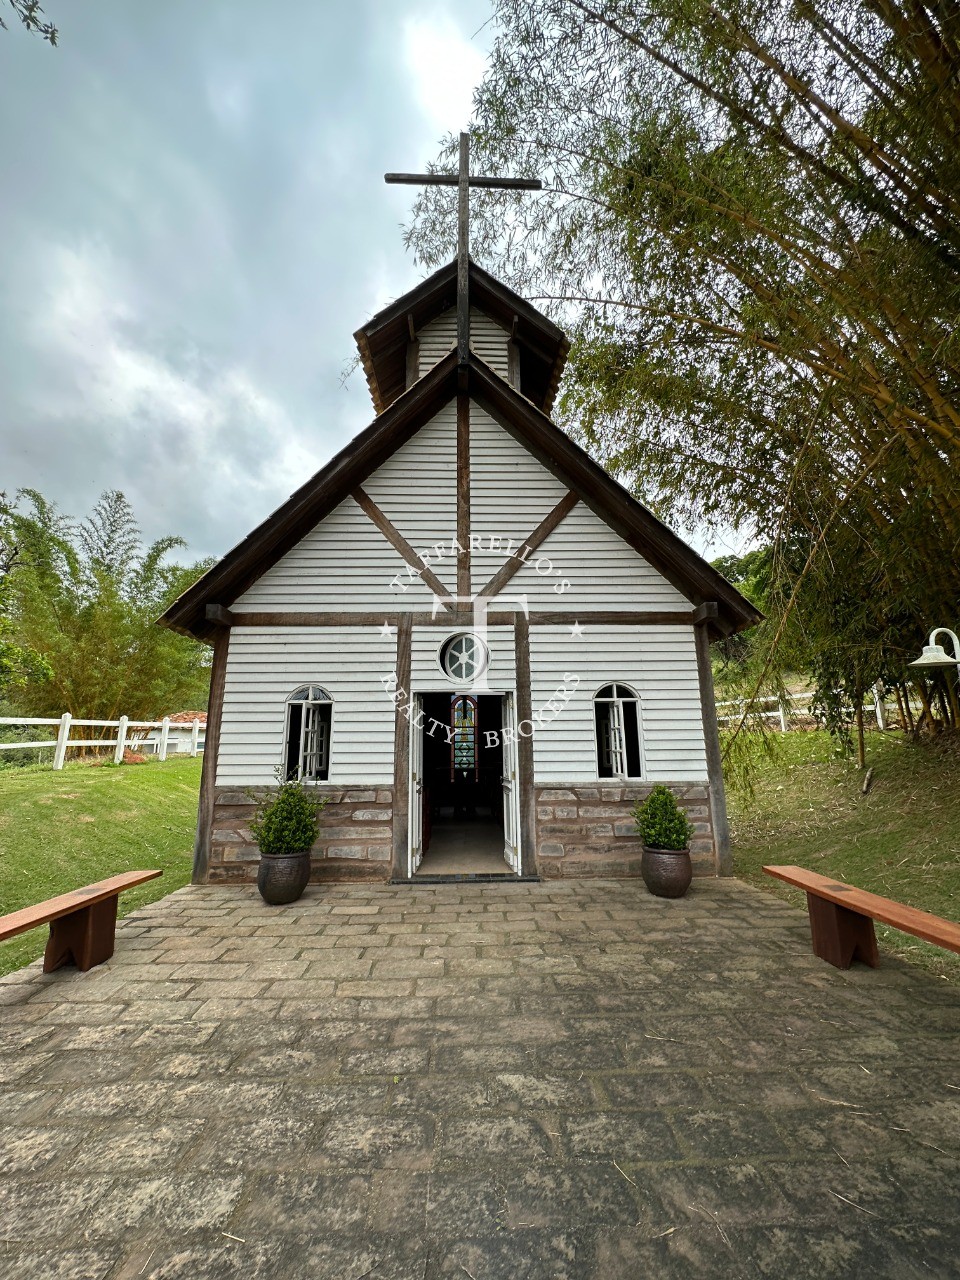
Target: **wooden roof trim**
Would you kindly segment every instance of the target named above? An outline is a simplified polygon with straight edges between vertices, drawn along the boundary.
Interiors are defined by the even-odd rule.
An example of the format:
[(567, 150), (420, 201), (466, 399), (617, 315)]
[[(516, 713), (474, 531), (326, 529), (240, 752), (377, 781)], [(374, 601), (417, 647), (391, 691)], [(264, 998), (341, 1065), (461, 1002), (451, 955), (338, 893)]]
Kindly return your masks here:
[(289, 498), (169, 606), (157, 622), (176, 631), (207, 640), (217, 627), (205, 614), (208, 602), (228, 606), (344, 499), (456, 394), (456, 352), (450, 352)]
[[(457, 392), (457, 355), (451, 351), (181, 596), (165, 612), (158, 621), (174, 630), (208, 640), (218, 625), (208, 614), (208, 604), (226, 608), (344, 499), (452, 398)], [(542, 412), (471, 351), (469, 369), (469, 395), (499, 423), (696, 606), (717, 601), (717, 617), (704, 620), (714, 634), (729, 634), (759, 622), (763, 616), (724, 578), (612, 478)]]
[(470, 395), (564, 484), (579, 494), (581, 500), (696, 605), (715, 600), (718, 605), (718, 617), (708, 622), (715, 635), (730, 634), (756, 624), (764, 616), (725, 578), (637, 500), (546, 416), (516, 391), (476, 355), (471, 352)]
[[(406, 330), (384, 350), (375, 349), (384, 331), (412, 320), (418, 329), (456, 303), (456, 260), (439, 269), (405, 294), (377, 313), (353, 334), (376, 412), (382, 413), (392, 400), (386, 395), (377, 375), (377, 364), (390, 351), (394, 351), (406, 342)], [(569, 351), (569, 341), (562, 329), (526, 300), (471, 260), (470, 265), (471, 304), (499, 319), (508, 330), (516, 317), (519, 326), (518, 341), (549, 369), (543, 406), (548, 414), (553, 404)]]

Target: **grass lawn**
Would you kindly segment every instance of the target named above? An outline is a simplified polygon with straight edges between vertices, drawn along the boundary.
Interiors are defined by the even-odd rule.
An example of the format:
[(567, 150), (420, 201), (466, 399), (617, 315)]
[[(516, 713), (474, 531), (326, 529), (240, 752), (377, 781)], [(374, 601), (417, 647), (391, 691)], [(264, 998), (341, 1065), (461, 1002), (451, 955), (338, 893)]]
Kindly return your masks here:
[[(777, 759), (761, 761), (754, 796), (728, 794), (736, 875), (805, 909), (805, 895), (761, 873), (762, 864), (796, 864), (955, 921), (960, 921), (960, 744), (948, 740), (911, 744), (898, 733), (870, 733), (867, 738), (867, 766), (874, 770), (869, 794), (860, 794), (865, 775), (837, 756), (827, 733), (817, 731), (776, 735)], [(960, 984), (960, 957), (878, 923), (876, 927), (881, 953), (892, 952)]]
[[(127, 870), (162, 868), (163, 876), (119, 896), (120, 916), (189, 882), (202, 758), (185, 757), (128, 766), (69, 764), (60, 773), (41, 766), (0, 770), (0, 915)], [(42, 954), (48, 933), (47, 925), (0, 944), (0, 975), (17, 969)]]

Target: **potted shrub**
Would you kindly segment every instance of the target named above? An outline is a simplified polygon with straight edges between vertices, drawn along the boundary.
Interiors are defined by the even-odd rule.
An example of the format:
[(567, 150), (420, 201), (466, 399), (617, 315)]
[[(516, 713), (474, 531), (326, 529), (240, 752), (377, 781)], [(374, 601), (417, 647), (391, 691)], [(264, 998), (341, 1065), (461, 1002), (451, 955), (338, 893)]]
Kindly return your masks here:
[(670, 789), (661, 784), (656, 784), (646, 799), (634, 809), (637, 829), (643, 841), (641, 875), (649, 891), (654, 895), (668, 898), (684, 896), (693, 876), (688, 844), (694, 829)]
[(323, 798), (309, 795), (299, 780), (281, 780), (277, 792), (259, 801), (256, 815), (249, 825), (261, 853), (257, 882), (259, 891), (264, 900), (271, 905), (285, 904), (298, 899), (309, 881), (311, 865), (310, 851), (317, 837), (319, 825), (319, 815), (327, 801)]

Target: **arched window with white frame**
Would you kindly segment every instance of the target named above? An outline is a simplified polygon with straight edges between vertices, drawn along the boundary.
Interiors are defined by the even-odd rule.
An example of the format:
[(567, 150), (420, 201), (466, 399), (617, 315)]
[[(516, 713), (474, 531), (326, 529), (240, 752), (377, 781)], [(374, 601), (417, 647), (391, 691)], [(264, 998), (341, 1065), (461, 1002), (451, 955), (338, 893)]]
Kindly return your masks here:
[(284, 775), (287, 780), (327, 781), (329, 777), (332, 724), (332, 701), (328, 693), (319, 685), (305, 685), (294, 691), (287, 700), (284, 757)]
[(606, 685), (599, 689), (594, 698), (598, 773), (599, 778), (639, 779), (643, 776), (639, 705), (639, 697), (630, 686), (619, 682)]

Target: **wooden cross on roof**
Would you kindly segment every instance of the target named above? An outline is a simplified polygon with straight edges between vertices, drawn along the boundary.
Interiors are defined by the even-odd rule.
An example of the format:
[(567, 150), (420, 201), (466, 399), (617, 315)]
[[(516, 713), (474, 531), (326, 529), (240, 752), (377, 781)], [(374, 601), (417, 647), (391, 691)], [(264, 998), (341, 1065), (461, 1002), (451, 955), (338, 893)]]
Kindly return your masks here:
[(421, 174), (389, 173), (384, 175), (386, 183), (399, 184), (458, 186), (457, 305), (457, 343), (458, 363), (464, 367), (469, 361), (469, 188), (537, 190), (543, 189), (540, 179), (507, 178), (473, 175), (469, 173), (469, 133), (461, 132), (459, 139), (459, 167), (457, 175), (433, 173)]

